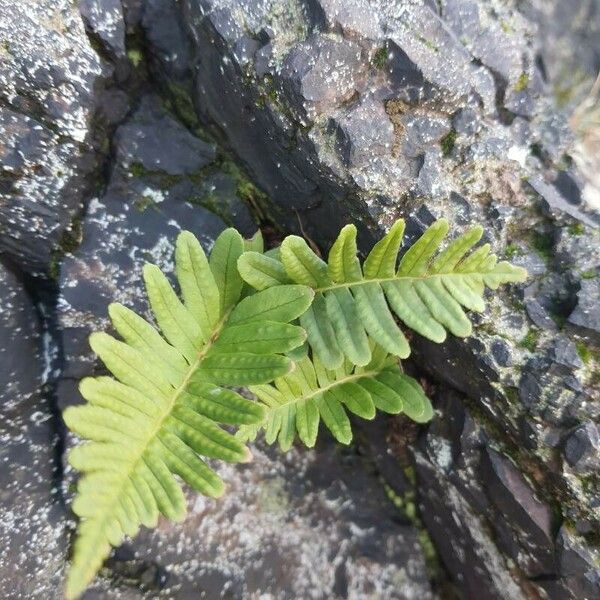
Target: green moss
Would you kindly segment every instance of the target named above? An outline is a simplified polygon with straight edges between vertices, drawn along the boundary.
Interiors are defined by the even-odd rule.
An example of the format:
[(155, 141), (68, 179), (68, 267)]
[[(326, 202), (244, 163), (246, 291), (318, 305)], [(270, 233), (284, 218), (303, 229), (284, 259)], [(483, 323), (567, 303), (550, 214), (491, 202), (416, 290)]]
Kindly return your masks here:
[(514, 243), (509, 243), (511, 244), (508, 244), (505, 250), (505, 254), (507, 258), (511, 259), (521, 254), (521, 249), (518, 245)]
[(132, 48), (127, 51), (127, 55), (130, 60), (135, 68), (139, 66), (143, 60), (143, 54), (138, 48)]
[(517, 92), (521, 92), (525, 90), (529, 82), (530, 78), (528, 74), (524, 72), (519, 76), (519, 77), (513, 89)]
[(592, 354), (589, 348), (582, 342), (577, 342), (576, 345), (578, 353), (584, 364), (588, 364), (592, 359)]
[(504, 394), (511, 404), (516, 405), (519, 401), (518, 389), (514, 387), (504, 387), (503, 390)]
[(577, 351), (580, 357), (586, 366), (594, 362), (600, 363), (600, 350), (596, 350), (591, 348), (582, 341), (576, 342)]
[(546, 160), (545, 159), (545, 154), (541, 144), (537, 142), (535, 142), (530, 145), (530, 151), (532, 155), (542, 161)]
[(387, 66), (389, 59), (389, 54), (388, 50), (385, 46), (378, 49), (373, 57), (372, 64), (376, 69), (383, 70)]
[(199, 137), (203, 139), (206, 137), (203, 133), (200, 127), (200, 123), (191, 97), (189, 93), (183, 86), (171, 82), (168, 87), (168, 98), (165, 102), (165, 106), (173, 113), (190, 129)]
[(454, 148), (456, 141), (457, 136), (457, 132), (453, 129), (440, 140), (440, 144), (442, 151), (444, 157), (448, 157), (451, 153)]
[(567, 319), (567, 315), (554, 311), (550, 311), (549, 314), (552, 319), (558, 327), (559, 329), (563, 328), (565, 324)]
[(589, 279), (593, 279), (597, 277), (597, 271), (594, 269), (590, 269), (581, 273), (581, 278), (586, 280)]
[(439, 50), (438, 46), (435, 44), (430, 40), (422, 36), (418, 35), (417, 34), (417, 39), (427, 47), (431, 50), (437, 53)]
[(500, 22), (501, 27), (504, 32), (510, 34), (514, 33), (514, 29), (511, 24), (507, 21), (503, 19)]
[(141, 212), (145, 211), (148, 207), (156, 205), (154, 201), (151, 197), (147, 196), (141, 196), (134, 201), (134, 206), (137, 210)]
[(567, 229), (568, 233), (573, 236), (577, 236), (581, 235), (585, 232), (585, 228), (583, 224), (578, 222), (573, 224), (569, 225)]
[(129, 169), (129, 173), (134, 177), (138, 178), (148, 174), (148, 172), (142, 164), (137, 162), (135, 162), (130, 165)]
[(79, 247), (82, 239), (82, 217), (78, 215), (71, 222), (62, 234), (57, 245), (53, 250), (50, 257), (48, 271), (50, 278), (56, 280), (60, 274), (60, 265), (65, 254), (73, 252)]
[(533, 231), (530, 235), (530, 241), (531, 245), (536, 252), (543, 258), (547, 261), (551, 260), (553, 253), (553, 241), (551, 236), (547, 234), (543, 234), (536, 231)]
[(524, 348), (532, 352), (536, 350), (540, 335), (539, 330), (531, 328), (524, 337), (518, 344), (519, 347)]

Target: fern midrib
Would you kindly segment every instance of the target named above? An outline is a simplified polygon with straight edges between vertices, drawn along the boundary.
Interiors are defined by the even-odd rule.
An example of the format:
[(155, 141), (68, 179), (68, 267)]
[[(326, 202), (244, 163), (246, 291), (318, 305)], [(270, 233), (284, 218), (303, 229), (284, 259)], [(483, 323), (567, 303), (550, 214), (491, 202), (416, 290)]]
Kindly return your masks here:
[(269, 412), (295, 404), (305, 400), (310, 400), (315, 397), (325, 393), (331, 389), (343, 384), (346, 383), (367, 377), (374, 377), (382, 372), (383, 368), (378, 370), (361, 372), (349, 375), (341, 380), (337, 380), (326, 386), (320, 387), (309, 394), (302, 395), (291, 400), (273, 407), (267, 406), (267, 412)]
[(429, 273), (419, 276), (412, 276), (404, 275), (385, 278), (362, 279), (355, 281), (339, 283), (321, 287), (313, 288), (316, 294), (336, 289), (352, 287), (374, 283), (379, 284), (389, 282), (419, 281), (445, 277), (462, 277), (470, 275), (478, 275), (482, 276), (488, 274), (489, 272), (466, 271), (468, 272)]
[(118, 484), (119, 488), (118, 492), (113, 496), (114, 501), (105, 508), (103, 516), (99, 519), (98, 517), (90, 519), (99, 521), (99, 531), (104, 532), (106, 522), (112, 513), (112, 509), (120, 497), (124, 487), (143, 458), (144, 454), (152, 442), (158, 435), (163, 426), (166, 419), (170, 416), (177, 401), (208, 352), (216, 342), (230, 314), (231, 308), (216, 325), (209, 339), (199, 352), (194, 362), (190, 364), (186, 375), (179, 386), (173, 392), (172, 397), (156, 425), (146, 437), (146, 441), (141, 450), (132, 460), (130, 464), (130, 468), (124, 472)]

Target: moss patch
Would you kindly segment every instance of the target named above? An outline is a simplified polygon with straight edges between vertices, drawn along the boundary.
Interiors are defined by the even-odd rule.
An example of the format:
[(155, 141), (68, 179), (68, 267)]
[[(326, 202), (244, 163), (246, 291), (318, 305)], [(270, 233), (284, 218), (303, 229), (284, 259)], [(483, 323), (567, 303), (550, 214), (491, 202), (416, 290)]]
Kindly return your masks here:
[(544, 260), (549, 261), (553, 258), (553, 241), (550, 235), (540, 233), (535, 231), (530, 234), (530, 242), (532, 247)]
[(509, 243), (511, 244), (508, 244), (505, 250), (505, 254), (507, 258), (511, 259), (521, 254), (521, 249), (518, 245), (514, 243)]
[(528, 84), (530, 79), (528, 74), (524, 72), (519, 76), (519, 77), (513, 89), (517, 92), (521, 92), (525, 90)]
[(585, 228), (583, 224), (578, 222), (573, 224), (569, 225), (567, 229), (568, 233), (573, 236), (577, 236), (581, 235), (585, 232)]
[(533, 353), (536, 350), (540, 335), (540, 331), (531, 327), (523, 339), (519, 342), (518, 346), (526, 349)]
[(382, 70), (387, 66), (389, 59), (389, 52), (385, 46), (378, 49), (373, 57), (372, 62), (373, 66), (377, 69)]
[(442, 151), (443, 157), (448, 157), (451, 153), (455, 146), (457, 136), (457, 132), (453, 129), (440, 140), (440, 144)]

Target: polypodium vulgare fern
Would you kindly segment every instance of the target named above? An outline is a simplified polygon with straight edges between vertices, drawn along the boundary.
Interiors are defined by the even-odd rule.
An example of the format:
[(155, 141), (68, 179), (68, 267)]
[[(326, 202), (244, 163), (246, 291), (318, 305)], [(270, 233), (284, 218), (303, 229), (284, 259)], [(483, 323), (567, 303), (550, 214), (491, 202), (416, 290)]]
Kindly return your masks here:
[(347, 359), (336, 370), (327, 370), (316, 356), (312, 360), (307, 356), (298, 361), (293, 371), (275, 380), (273, 384), (250, 386), (250, 391), (256, 395), (265, 410), (265, 419), (259, 423), (241, 425), (235, 437), (246, 441), (254, 440), (259, 430), (264, 428), (266, 442), (272, 444), (277, 440), (282, 451), (289, 451), (297, 434), (306, 446), (313, 447), (316, 441), (320, 420), (329, 429), (336, 440), (347, 445), (352, 439), (352, 429), (346, 410), (364, 419), (373, 419), (377, 409), (390, 414), (404, 413), (413, 420), (421, 423), (429, 421), (434, 413), (431, 404), (418, 382), (401, 371), (395, 358), (390, 356), (381, 348), (374, 346), (370, 363), (362, 367), (353, 366)]
[(473, 227), (440, 251), (440, 246), (449, 229), (448, 221), (441, 219), (430, 226), (397, 262), (405, 226), (403, 219), (396, 221), (387, 234), (374, 246), (361, 267), (357, 254), (355, 225), (345, 225), (330, 251), (327, 263), (314, 253), (303, 239), (297, 236), (287, 236), (276, 254), (268, 255), (248, 251), (239, 260), (238, 266), (243, 279), (259, 291), (278, 285), (296, 283), (311, 287), (315, 292), (313, 303), (300, 320), (313, 350), (328, 369), (337, 369), (346, 357), (353, 365), (364, 366), (371, 360), (369, 337), (395, 356), (406, 358), (410, 352), (409, 344), (394, 318), (394, 313), (406, 326), (438, 344), (446, 339), (446, 330), (462, 338), (471, 334), (471, 324), (462, 308), (481, 312), (484, 308), (483, 294), (486, 286), (495, 290), (502, 283), (524, 281), (527, 271), (506, 262), (498, 262), (487, 243), (473, 250), (484, 232), (480, 226)]
[[(458, 336), (468, 336), (472, 327), (462, 308), (482, 311), (484, 288), (525, 279), (526, 271), (496, 259), (487, 243), (473, 250), (483, 234), (480, 227), (473, 228), (439, 251), (449, 226), (445, 220), (436, 221), (397, 262), (405, 223), (399, 220), (373, 248), (362, 265), (357, 256), (355, 226), (344, 226), (325, 263), (297, 236), (286, 237), (280, 247), (264, 254), (260, 235), (247, 241), (231, 228), (218, 237), (208, 260), (194, 235), (183, 231), (176, 243), (176, 272), (183, 303), (158, 268), (147, 264), (143, 276), (158, 330), (127, 308), (114, 304), (108, 311), (122, 342), (105, 333), (91, 334), (91, 346), (114, 376), (83, 379), (80, 388), (87, 404), (66, 409), (63, 417), (70, 429), (88, 441), (70, 451), (70, 463), (83, 473), (72, 509), (81, 518), (67, 585), (67, 597), (76, 597), (92, 579), (113, 546), (136, 534), (141, 525), (155, 527), (159, 513), (177, 521), (185, 516), (185, 500), (176, 475), (193, 488), (215, 498), (224, 491), (221, 479), (200, 457), (239, 462), (250, 457), (244, 443), (264, 428), (269, 444), (277, 440), (283, 450), (289, 449), (297, 435), (308, 446), (314, 446), (321, 420), (339, 442), (349, 443), (352, 436), (348, 412), (369, 420), (377, 409), (394, 415), (402, 412), (419, 423), (432, 419), (432, 407), (418, 382), (402, 372), (397, 359), (407, 357), (411, 349), (395, 318), (432, 341), (443, 342), (447, 330)], [(252, 402), (228, 388), (246, 386), (259, 398)], [(218, 425), (240, 426), (235, 436)]]
[(72, 509), (81, 518), (67, 584), (67, 597), (75, 597), (88, 585), (113, 546), (136, 534), (140, 526), (156, 527), (159, 512), (173, 520), (182, 520), (186, 511), (183, 493), (173, 474), (204, 494), (215, 497), (223, 494), (223, 482), (199, 456), (234, 462), (248, 460), (249, 454), (244, 444), (216, 423), (237, 425), (262, 422), (263, 407), (221, 387), (266, 383), (291, 371), (293, 362), (282, 354), (303, 343), (306, 335), (300, 327), (288, 324), (308, 308), (314, 292), (302, 285), (285, 285), (240, 299), (243, 283), (235, 265), (245, 246), (238, 232), (229, 228), (216, 240), (209, 262), (196, 238), (186, 231), (179, 236), (176, 247), (176, 274), (184, 302), (180, 301), (167, 279), (155, 265), (145, 265), (144, 279), (154, 317), (162, 335), (149, 323), (122, 305), (112, 304), (109, 314), (122, 342), (105, 333), (91, 334), (91, 346), (115, 377), (84, 378), (79, 387), (88, 404), (67, 408), (63, 418), (71, 430), (89, 441), (71, 450), (69, 462), (83, 473)]

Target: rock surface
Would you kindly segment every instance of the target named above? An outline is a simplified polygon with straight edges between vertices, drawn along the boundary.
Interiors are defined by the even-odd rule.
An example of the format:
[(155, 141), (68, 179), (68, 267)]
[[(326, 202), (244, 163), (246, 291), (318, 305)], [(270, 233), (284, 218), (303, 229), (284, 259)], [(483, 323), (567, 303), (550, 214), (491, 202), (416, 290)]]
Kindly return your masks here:
[(58, 493), (60, 482), (58, 457), (59, 440), (55, 433), (56, 413), (41, 390), (47, 374), (44, 369), (42, 337), (37, 312), (22, 283), (0, 263), (0, 382), (0, 404), (2, 415), (0, 426), (0, 507), (3, 516), (0, 525), (0, 582), (7, 597), (21, 600), (48, 595), (60, 585), (67, 554), (67, 511)]
[[(61, 450), (72, 443), (54, 417), (58, 409), (79, 401), (76, 381), (100, 368), (86, 345), (90, 331), (107, 327), (106, 306), (115, 299), (145, 313), (140, 271), (146, 259), (171, 272), (173, 241), (182, 227), (194, 231), (208, 250), (219, 231), (231, 223), (250, 236), (259, 221), (265, 232), (305, 230), (324, 251), (343, 223), (357, 223), (363, 250), (397, 217), (407, 218), (407, 240), (413, 240), (434, 219), (444, 215), (460, 228), (478, 222), (498, 252), (530, 270), (528, 285), (490, 295), (487, 312), (473, 316), (474, 336), (436, 346), (415, 336), (409, 369), (421, 378), (434, 399), (438, 416), (429, 427), (417, 428), (396, 417), (360, 425), (358, 445), (345, 452), (325, 439), (314, 453), (295, 449), (285, 456), (257, 445), (253, 464), (221, 472), (233, 489), (220, 503), (189, 495), (191, 517), (180, 526), (165, 524), (118, 550), (86, 598), (291, 597), (443, 598), (449, 590), (466, 598), (595, 598), (600, 592), (597, 531), (600, 526), (598, 427), (600, 416), (599, 280), (600, 254), (597, 130), (587, 129), (589, 106), (571, 118), (577, 140), (558, 104), (573, 109), (584, 97), (571, 65), (580, 64), (588, 82), (598, 67), (597, 0), (555, 3), (466, 0), (393, 2), (357, 0), (198, 0), (81, 1), (81, 20), (71, 2), (16, 5), (0, 2), (0, 251), (15, 272), (52, 275), (56, 301), (40, 303), (46, 334), (42, 339), (35, 310), (17, 278), (4, 269), (0, 338), (1, 364), (4, 457), (11, 466), (4, 486), (11, 519), (1, 529), (0, 582), (23, 597), (57, 598), (67, 544), (64, 505), (74, 473), (62, 473)], [(16, 557), (17, 545), (36, 548), (40, 542), (45, 552)], [(579, 20), (557, 19), (562, 13), (587, 15)], [(560, 98), (565, 86), (574, 89), (573, 97)], [(37, 282), (24, 277), (38, 299)]]
[(0, 4), (0, 151), (0, 253), (13, 257), (25, 270), (44, 273), (49, 270), (53, 252), (90, 195), (99, 169), (104, 159), (102, 144), (111, 121), (100, 110), (102, 102), (110, 102), (106, 88), (110, 69), (95, 52), (84, 33), (83, 24), (75, 4), (67, 0), (19, 3), (3, 0)]

